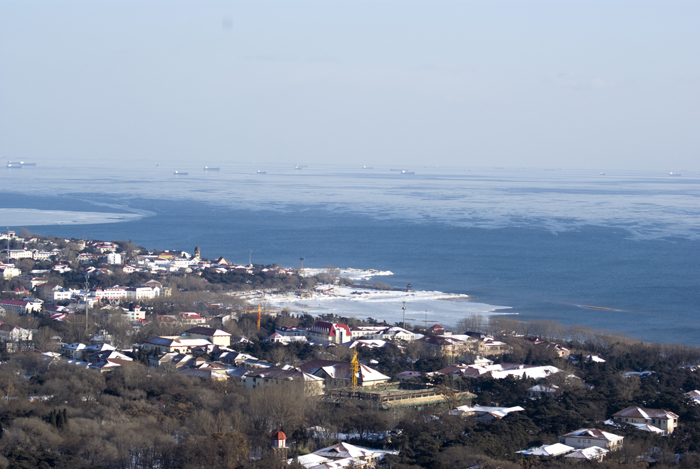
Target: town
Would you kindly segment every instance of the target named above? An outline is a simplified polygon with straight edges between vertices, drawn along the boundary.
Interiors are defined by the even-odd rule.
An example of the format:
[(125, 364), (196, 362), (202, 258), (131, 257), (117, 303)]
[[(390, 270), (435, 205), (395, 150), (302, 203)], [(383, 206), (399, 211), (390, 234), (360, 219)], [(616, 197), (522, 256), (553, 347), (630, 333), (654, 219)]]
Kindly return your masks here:
[(3, 251), (0, 260), (0, 391), (3, 397), (0, 433), (0, 467), (209, 468), (282, 467), (316, 469), (352, 467), (420, 468), (564, 467), (574, 463), (604, 467), (698, 467), (700, 463), (700, 349), (678, 345), (648, 344), (607, 332), (543, 321), (522, 322), (513, 316), (465, 316), (451, 324), (408, 324), (316, 313), (310, 308), (272, 308), (264, 298), (270, 294), (317, 295), (348, 287), (356, 293), (391, 286), (353, 281), (334, 268), (308, 270), (277, 265), (234, 264), (221, 257), (209, 259), (196, 246), (192, 253), (176, 250), (150, 251), (127, 241), (68, 239), (35, 234), (25, 230), (0, 234)]

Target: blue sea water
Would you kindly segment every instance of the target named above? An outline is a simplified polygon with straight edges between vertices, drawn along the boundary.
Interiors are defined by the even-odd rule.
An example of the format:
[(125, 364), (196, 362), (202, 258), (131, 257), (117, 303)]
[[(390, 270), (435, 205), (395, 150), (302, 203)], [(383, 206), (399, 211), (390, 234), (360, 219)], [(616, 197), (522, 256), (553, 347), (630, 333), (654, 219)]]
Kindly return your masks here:
[[(307, 267), (337, 266), (391, 270), (396, 275), (380, 279), (392, 285), (470, 294), (483, 303), (508, 306), (523, 319), (549, 319), (622, 332), (646, 341), (700, 345), (700, 245), (698, 179), (672, 180), (656, 174), (621, 174), (608, 178), (579, 173), (424, 170), (411, 180), (388, 171), (318, 170), (301, 174), (283, 165), (266, 167), (269, 177), (257, 177), (252, 168), (225, 168), (219, 174), (205, 174), (189, 169), (192, 178), (172, 178), (172, 173), (150, 168), (138, 174), (113, 172), (109, 178), (94, 178), (94, 169), (71, 171), (72, 189), (61, 189), (38, 171), (34, 188), (20, 187), (26, 176), (6, 176), (0, 207), (58, 210), (127, 212), (136, 208), (154, 215), (122, 223), (69, 226), (30, 226), (32, 230), (46, 234), (104, 239), (127, 239), (150, 248), (191, 250), (200, 245), (204, 257), (224, 256), (231, 261), (246, 263), (251, 249), (254, 263), (279, 263), (295, 267), (303, 256)], [(590, 309), (582, 306), (606, 307), (610, 310)]]

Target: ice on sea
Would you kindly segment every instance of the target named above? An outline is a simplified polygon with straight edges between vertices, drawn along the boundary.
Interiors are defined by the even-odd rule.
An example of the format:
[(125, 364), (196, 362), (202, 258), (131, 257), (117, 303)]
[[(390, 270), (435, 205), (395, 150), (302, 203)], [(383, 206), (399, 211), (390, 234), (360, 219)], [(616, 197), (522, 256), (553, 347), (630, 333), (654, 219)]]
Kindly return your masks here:
[(86, 212), (81, 212), (54, 210), (20, 209), (14, 208), (0, 208), (0, 219), (3, 225), (14, 226), (68, 225), (113, 223), (129, 221), (133, 221), (142, 217), (142, 215), (130, 213)]
[[(0, 175), (0, 183), (7, 192), (54, 195), (74, 192), (109, 195), (114, 197), (195, 200), (253, 210), (298, 210), (299, 206), (372, 216), (378, 219), (397, 219), (438, 222), (467, 227), (496, 228), (517, 226), (542, 227), (553, 232), (578, 230), (587, 224), (625, 229), (633, 238), (648, 239), (670, 237), (700, 239), (700, 211), (697, 175), (670, 179), (667, 172), (618, 171), (601, 178), (597, 171), (579, 170), (545, 172), (541, 170), (498, 170), (454, 168), (422, 169), (410, 179), (377, 167), (369, 172), (342, 166), (315, 166), (298, 172), (288, 165), (266, 164), (267, 176), (262, 179), (255, 174), (260, 167), (233, 166), (222, 163), (222, 172), (191, 174), (186, 185), (172, 176), (171, 168), (157, 167), (144, 162), (138, 169), (133, 165), (97, 169), (63, 164), (59, 168), (47, 164), (32, 171), (31, 185), (20, 172)], [(71, 185), (64, 184), (66, 178), (71, 178)]]

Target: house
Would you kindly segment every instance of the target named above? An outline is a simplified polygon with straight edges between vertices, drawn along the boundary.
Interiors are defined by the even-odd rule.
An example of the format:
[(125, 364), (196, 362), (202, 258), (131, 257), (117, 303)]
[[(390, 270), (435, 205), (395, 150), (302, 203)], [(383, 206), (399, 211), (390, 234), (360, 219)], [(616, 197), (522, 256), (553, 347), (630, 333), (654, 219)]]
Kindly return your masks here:
[(285, 336), (275, 332), (266, 338), (264, 342), (271, 342), (275, 343), (288, 344), (294, 342), (306, 342), (307, 338), (304, 336)]
[(424, 375), (420, 372), (416, 371), (405, 371), (397, 374), (396, 375), (397, 380), (400, 381), (409, 381), (418, 380)]
[(106, 260), (108, 264), (114, 265), (118, 265), (122, 263), (122, 258), (121, 254), (111, 252), (106, 255)]
[(33, 252), (25, 249), (21, 249), (23, 250), (4, 250), (4, 252), (9, 253), (7, 257), (9, 258), (7, 259), (21, 259), (26, 258), (31, 259), (33, 256)]
[(421, 334), (415, 334), (403, 328), (395, 326), (360, 326), (352, 329), (351, 331), (353, 339), (386, 340), (396, 341), (397, 340), (408, 342), (419, 339), (423, 337)]
[(210, 345), (212, 343), (205, 339), (195, 338), (190, 338), (178, 336), (161, 336), (147, 339), (141, 346), (142, 349), (149, 351), (153, 351), (154, 350), (160, 353), (176, 352), (183, 353), (189, 352), (193, 348)]
[(126, 317), (128, 321), (133, 322), (141, 321), (145, 320), (145, 316), (146, 312), (138, 305), (133, 306), (135, 305), (131, 304), (128, 308), (122, 308), (123, 313)]
[(0, 308), (4, 309), (5, 311), (15, 313), (21, 315), (28, 314), (34, 312), (40, 312), (42, 308), (42, 303), (38, 300), (14, 300), (4, 299), (0, 301)]
[[(345, 362), (325, 360), (312, 360), (301, 365), (299, 369), (304, 372), (323, 378), (326, 382), (326, 388), (346, 387), (351, 386), (351, 381), (350, 362)], [(389, 381), (389, 377), (365, 365), (360, 363), (357, 384), (362, 387), (373, 386), (383, 384)]]
[(79, 343), (73, 343), (71, 344), (64, 344), (59, 351), (60, 354), (68, 358), (76, 360), (81, 360), (85, 351), (87, 347), (85, 344)]
[(543, 457), (554, 457), (558, 456), (574, 451), (575, 448), (560, 443), (556, 443), (551, 445), (544, 445), (539, 447), (531, 448), (527, 450), (516, 451), (516, 453), (527, 455)]
[(9, 279), (21, 275), (21, 269), (16, 268), (14, 264), (0, 264), (0, 274), (1, 272), (0, 278), (5, 279)]
[(528, 378), (539, 379), (547, 377), (560, 371), (559, 369), (553, 366), (541, 366), (507, 363), (502, 364), (484, 365), (476, 365), (454, 364), (435, 372), (436, 374), (449, 375), (455, 378), (465, 377), (470, 378), (478, 378), (489, 377), (495, 379), (502, 379), (511, 376), (518, 378)]
[(559, 387), (555, 385), (548, 386), (541, 384), (533, 386), (528, 389), (528, 398), (533, 399), (538, 399), (544, 396), (554, 396), (559, 391)]
[(601, 462), (606, 454), (610, 451), (596, 446), (594, 446), (582, 449), (579, 449), (569, 453), (564, 456), (566, 458), (589, 460)]
[(559, 437), (560, 442), (569, 446), (579, 449), (594, 447), (599, 447), (610, 451), (614, 451), (621, 448), (623, 443), (624, 437), (596, 429), (588, 428), (584, 428), (566, 434)]
[(641, 425), (649, 425), (657, 428), (667, 435), (672, 433), (678, 424), (678, 415), (668, 411), (660, 409), (650, 409), (633, 406), (630, 406), (614, 414), (613, 419), (623, 423), (636, 426)]
[(4, 323), (0, 322), (0, 342), (10, 342), (31, 341), (33, 337), (33, 332), (29, 329), (24, 329), (19, 327)]
[(694, 390), (689, 392), (684, 394), (684, 395), (690, 399), (696, 404), (700, 404), (700, 391), (696, 390)]
[(94, 296), (102, 300), (106, 299), (109, 300), (125, 300), (127, 297), (127, 288), (116, 285), (115, 286), (104, 288), (98, 288), (94, 290)]
[(201, 368), (197, 369), (193, 368), (188, 368), (184, 369), (180, 369), (179, 373), (187, 376), (207, 379), (211, 379), (221, 381), (229, 379), (229, 375), (223, 370), (208, 368)]
[(126, 288), (126, 298), (130, 300), (152, 299), (158, 296), (156, 290), (150, 287), (142, 286), (132, 287)]
[(208, 327), (198, 326), (189, 329), (185, 331), (184, 335), (188, 337), (206, 339), (213, 344), (224, 347), (229, 347), (231, 344), (231, 334), (222, 330)]
[(468, 336), (438, 335), (433, 334), (420, 339), (427, 347), (444, 356), (460, 357), (466, 354), (469, 354), (474, 347), (478, 339), (473, 339)]
[(303, 384), (305, 392), (311, 395), (319, 395), (323, 394), (324, 379), (302, 371), (298, 368), (290, 368), (285, 367), (281, 368), (271, 368), (263, 370), (250, 372), (245, 375), (245, 384), (247, 388), (255, 388), (261, 386), (276, 385), (280, 385), (292, 383), (298, 383)]
[(348, 342), (352, 339), (352, 333), (347, 325), (340, 323), (332, 323), (321, 321), (317, 321), (312, 327), (309, 332), (309, 340), (333, 343), (336, 344), (340, 344)]
[(175, 352), (171, 352), (160, 355), (148, 357), (149, 366), (157, 368), (174, 369), (179, 369), (184, 367), (193, 366), (194, 362), (194, 358), (192, 355)]
[[(356, 446), (343, 442), (321, 449), (309, 454), (298, 456), (296, 459), (301, 465), (308, 469), (319, 469), (342, 468), (352, 467), (355, 468), (368, 468), (375, 467), (387, 454), (399, 454), (393, 451), (373, 449)], [(287, 462), (291, 464), (291, 459)]]
[(460, 406), (450, 411), (450, 414), (464, 417), (472, 415), (476, 415), (479, 420), (486, 421), (490, 421), (496, 419), (500, 419), (513, 412), (522, 411), (525, 409), (519, 406), (511, 407), (478, 406), (468, 407), (470, 406)]
[(184, 324), (189, 324), (193, 325), (204, 324), (206, 323), (206, 319), (195, 312), (180, 312), (179, 315), (180, 321)]
[(97, 369), (101, 372), (108, 372), (125, 364), (132, 363), (133, 359), (115, 350), (105, 350), (90, 354), (87, 361), (91, 364), (93, 368)]

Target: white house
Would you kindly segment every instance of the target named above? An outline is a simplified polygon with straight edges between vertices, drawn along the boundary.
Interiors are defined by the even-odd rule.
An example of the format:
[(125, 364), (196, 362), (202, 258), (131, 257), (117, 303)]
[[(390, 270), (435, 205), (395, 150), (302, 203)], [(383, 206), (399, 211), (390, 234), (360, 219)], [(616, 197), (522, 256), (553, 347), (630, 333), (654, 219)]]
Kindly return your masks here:
[(121, 254), (112, 252), (110, 252), (105, 256), (108, 264), (117, 265), (122, 263), (122, 258)]
[(14, 264), (0, 264), (0, 268), (1, 278), (6, 279), (12, 278), (20, 275), (22, 270), (16, 268)]
[(613, 451), (622, 447), (624, 437), (592, 428), (584, 428), (566, 434), (559, 437), (560, 442), (577, 449), (582, 449), (592, 447), (598, 447)]

